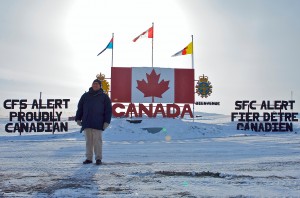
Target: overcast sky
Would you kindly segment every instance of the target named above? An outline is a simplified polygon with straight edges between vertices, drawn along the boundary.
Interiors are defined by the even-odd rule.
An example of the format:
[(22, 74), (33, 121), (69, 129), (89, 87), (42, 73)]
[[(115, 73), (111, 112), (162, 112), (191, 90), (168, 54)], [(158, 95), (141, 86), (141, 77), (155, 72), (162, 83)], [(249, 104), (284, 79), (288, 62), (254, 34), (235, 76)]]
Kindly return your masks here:
[(0, 76), (1, 104), (6, 99), (31, 99), (39, 97), (39, 92), (43, 91), (43, 98), (70, 98), (72, 103), (77, 103), (81, 95), (89, 88), (97, 73), (101, 72), (110, 78), (111, 50), (106, 50), (101, 56), (96, 56), (108, 43), (115, 32), (114, 55), (114, 66), (128, 67), (151, 66), (151, 39), (142, 39), (133, 44), (132, 39), (147, 29), (154, 21), (154, 66), (174, 68), (191, 68), (191, 56), (170, 57), (187, 45), (191, 40), (191, 35), (194, 35), (195, 78), (203, 74), (208, 77), (213, 86), (213, 93), (205, 100), (196, 95), (196, 101), (220, 101), (222, 105), (215, 107), (195, 107), (199, 111), (229, 114), (234, 110), (234, 102), (241, 99), (262, 101), (263, 100), (286, 100), (291, 99), (291, 91), (296, 102), (294, 111), (299, 111), (300, 107), (299, 79), (300, 70), (299, 66), (300, 58), (300, 1), (296, 0), (163, 0), (115, 0), (107, 1), (99, 0), (79, 1), (57, 0), (0, 0)]

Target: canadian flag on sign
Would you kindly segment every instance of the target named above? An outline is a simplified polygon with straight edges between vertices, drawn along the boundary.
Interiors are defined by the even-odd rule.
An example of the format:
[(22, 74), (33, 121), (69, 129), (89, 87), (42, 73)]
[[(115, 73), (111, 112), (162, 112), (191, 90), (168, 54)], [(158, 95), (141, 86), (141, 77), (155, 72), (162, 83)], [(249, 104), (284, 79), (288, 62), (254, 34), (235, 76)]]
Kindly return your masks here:
[(111, 98), (112, 102), (144, 103), (194, 103), (194, 69), (183, 69), (163, 68), (141, 67), (135, 67), (131, 68), (123, 67), (112, 67), (111, 78)]

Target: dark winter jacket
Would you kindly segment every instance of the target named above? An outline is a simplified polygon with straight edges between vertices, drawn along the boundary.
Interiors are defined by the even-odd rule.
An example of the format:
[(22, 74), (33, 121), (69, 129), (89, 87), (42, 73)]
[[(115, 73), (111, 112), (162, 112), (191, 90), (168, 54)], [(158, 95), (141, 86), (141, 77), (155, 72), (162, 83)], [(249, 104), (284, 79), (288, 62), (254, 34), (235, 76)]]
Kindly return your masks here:
[(101, 130), (103, 130), (103, 126), (104, 122), (108, 123), (109, 124), (111, 120), (112, 112), (111, 100), (110, 99), (107, 94), (104, 94), (102, 89), (98, 90), (100, 91), (95, 91), (91, 88), (88, 90), (90, 91), (83, 94), (78, 104), (78, 107), (75, 120), (78, 121), (82, 121), (82, 129), (89, 128)]

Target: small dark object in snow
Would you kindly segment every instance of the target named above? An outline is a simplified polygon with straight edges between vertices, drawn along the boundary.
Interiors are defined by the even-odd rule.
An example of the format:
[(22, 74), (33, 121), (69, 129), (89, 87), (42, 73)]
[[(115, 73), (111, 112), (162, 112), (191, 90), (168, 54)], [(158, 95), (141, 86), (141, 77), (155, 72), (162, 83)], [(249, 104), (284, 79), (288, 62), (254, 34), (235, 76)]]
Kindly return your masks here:
[(149, 127), (147, 128), (143, 128), (141, 129), (146, 130), (150, 133), (154, 134), (159, 132), (164, 128), (160, 127)]
[(143, 121), (141, 120), (131, 120), (127, 119), (128, 122), (133, 123), (135, 124), (140, 123)]
[(201, 171), (203, 172), (183, 172), (167, 171), (156, 171), (155, 174), (158, 174), (166, 176), (183, 176), (200, 177), (210, 177), (219, 178), (223, 178), (219, 172)]

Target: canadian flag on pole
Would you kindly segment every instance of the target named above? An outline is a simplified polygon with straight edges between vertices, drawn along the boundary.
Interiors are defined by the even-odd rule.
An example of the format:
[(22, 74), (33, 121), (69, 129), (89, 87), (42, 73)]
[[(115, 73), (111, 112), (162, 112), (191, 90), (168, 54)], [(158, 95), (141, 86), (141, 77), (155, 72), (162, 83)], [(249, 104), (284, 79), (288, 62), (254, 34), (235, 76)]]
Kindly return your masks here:
[(153, 28), (154, 30), (153, 26), (151, 27), (147, 30), (142, 33), (138, 36), (133, 39), (133, 42), (135, 42), (140, 38), (142, 37), (153, 38)]
[(112, 102), (144, 103), (194, 103), (194, 69), (184, 69), (141, 67), (135, 67), (131, 68), (127, 67), (112, 67), (111, 78), (111, 98)]

